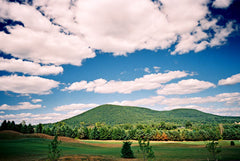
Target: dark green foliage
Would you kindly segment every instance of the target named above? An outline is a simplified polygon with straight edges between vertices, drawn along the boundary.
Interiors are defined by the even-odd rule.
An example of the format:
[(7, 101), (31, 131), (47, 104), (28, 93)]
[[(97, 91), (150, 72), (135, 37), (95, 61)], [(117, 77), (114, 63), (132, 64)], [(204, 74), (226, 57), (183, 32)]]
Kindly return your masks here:
[(91, 130), (89, 138), (91, 139), (95, 139), (95, 140), (99, 139), (99, 132), (97, 127), (96, 126)]
[(209, 151), (212, 156), (214, 161), (217, 160), (215, 161), (219, 160), (216, 158), (219, 156), (217, 156), (221, 151), (222, 150), (220, 146), (219, 147), (218, 142), (213, 140), (214, 141), (210, 141), (212, 142), (206, 144), (206, 147), (208, 151)]
[(165, 124), (165, 122), (178, 123), (183, 123), (187, 120), (189, 121), (187, 125), (189, 128), (194, 123), (229, 123), (240, 122), (240, 117), (231, 117), (219, 116), (202, 112), (194, 109), (179, 109), (168, 111), (156, 111), (146, 108), (134, 107), (128, 106), (106, 105), (102, 105), (74, 117), (62, 121), (70, 126), (74, 127), (79, 126), (79, 122), (84, 122), (86, 126), (94, 124), (98, 122), (104, 122), (108, 125), (125, 124), (129, 124), (144, 123), (148, 124), (154, 122), (162, 122), (162, 125), (159, 126), (159, 129), (165, 129), (169, 130), (175, 128), (170, 126), (166, 127), (171, 124)]
[(117, 128), (113, 128), (112, 133), (112, 140), (122, 140), (126, 138), (126, 134), (124, 130), (118, 127)]
[(49, 150), (48, 157), (49, 161), (57, 161), (60, 157), (61, 153), (61, 149), (59, 149), (59, 145), (61, 142), (62, 141), (58, 141), (58, 137), (56, 134), (54, 138), (52, 141), (49, 145)]
[(187, 121), (185, 125), (186, 128), (192, 128), (192, 123), (189, 121)]
[(99, 139), (102, 140), (107, 140), (111, 139), (111, 135), (112, 135), (111, 129), (105, 126), (101, 127), (99, 129)]
[[(138, 142), (139, 144), (140, 150), (143, 156), (144, 161), (147, 159), (154, 159), (155, 157), (154, 153), (152, 149), (152, 146), (150, 146), (149, 140), (147, 140), (145, 138), (144, 139), (140, 138), (139, 138)], [(148, 142), (146, 144), (146, 141)]]
[(231, 141), (230, 144), (231, 146), (235, 146), (235, 145), (234, 141)]
[(27, 125), (26, 125), (24, 120), (23, 122), (19, 124), (15, 124), (15, 123), (13, 120), (12, 122), (4, 120), (1, 125), (0, 130), (12, 130), (27, 134), (35, 132), (34, 131), (33, 126), (31, 124)]
[(124, 142), (123, 141), (123, 145), (121, 151), (121, 157), (124, 158), (134, 158), (134, 156), (133, 152), (131, 148), (131, 145), (132, 143), (128, 141)]
[(36, 127), (36, 133), (42, 133), (43, 131), (43, 126), (40, 122)]

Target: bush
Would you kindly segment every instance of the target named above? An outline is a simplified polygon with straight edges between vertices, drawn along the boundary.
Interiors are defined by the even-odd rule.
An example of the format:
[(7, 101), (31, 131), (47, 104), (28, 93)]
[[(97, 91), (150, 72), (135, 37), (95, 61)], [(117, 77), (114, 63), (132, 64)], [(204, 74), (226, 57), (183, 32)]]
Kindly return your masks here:
[[(151, 160), (155, 158), (155, 156), (153, 150), (152, 151), (152, 146), (150, 146), (149, 140), (139, 138), (138, 143), (139, 143), (140, 151), (142, 152), (143, 156), (143, 160), (145, 161), (147, 157), (147, 160)], [(146, 142), (147, 140), (147, 144)]]
[(206, 146), (207, 150), (211, 153), (214, 161), (217, 161), (218, 160), (217, 157), (218, 159), (217, 155), (221, 152), (221, 148), (218, 144), (218, 142), (213, 140), (213, 141), (210, 142), (206, 144)]
[(235, 146), (235, 142), (233, 141), (231, 141), (230, 144), (231, 146)]
[(58, 146), (61, 142), (62, 141), (58, 141), (58, 137), (56, 134), (54, 138), (52, 141), (49, 145), (49, 149), (48, 160), (51, 161), (56, 161), (60, 158), (61, 152), (61, 148), (60, 150)]
[(131, 149), (131, 145), (132, 143), (128, 141), (124, 142), (123, 141), (123, 145), (121, 151), (121, 157), (124, 158), (134, 158), (134, 155), (132, 150)]

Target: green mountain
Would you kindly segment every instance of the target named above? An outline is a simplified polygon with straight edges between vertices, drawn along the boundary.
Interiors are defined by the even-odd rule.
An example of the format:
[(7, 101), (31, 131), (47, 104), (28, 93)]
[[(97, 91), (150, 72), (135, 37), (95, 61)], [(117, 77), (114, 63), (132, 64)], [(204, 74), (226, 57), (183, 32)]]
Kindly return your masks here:
[(132, 124), (137, 123), (155, 123), (164, 121), (165, 122), (180, 123), (184, 123), (187, 121), (202, 123), (227, 123), (240, 122), (240, 117), (234, 117), (220, 116), (202, 112), (194, 109), (177, 109), (169, 111), (157, 111), (146, 108), (137, 107), (129, 106), (124, 106), (112, 105), (106, 104), (108, 105), (102, 105), (97, 107), (78, 115), (68, 119), (62, 121), (71, 126), (79, 125), (80, 122), (84, 122), (87, 126), (98, 122), (105, 123), (109, 125), (112, 125), (128, 123)]

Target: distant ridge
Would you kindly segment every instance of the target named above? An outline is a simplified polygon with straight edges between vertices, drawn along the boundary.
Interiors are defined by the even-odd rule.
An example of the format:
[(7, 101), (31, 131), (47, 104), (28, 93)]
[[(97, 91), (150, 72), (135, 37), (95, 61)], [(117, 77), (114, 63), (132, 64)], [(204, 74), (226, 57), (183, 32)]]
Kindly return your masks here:
[(162, 122), (183, 123), (187, 121), (203, 123), (229, 123), (240, 122), (240, 117), (220, 116), (202, 112), (198, 110), (194, 109), (176, 109), (169, 111), (157, 111), (146, 108), (131, 106), (121, 106), (117, 105), (105, 104), (92, 109), (73, 117), (62, 121), (71, 126), (78, 126), (80, 122), (84, 122), (86, 125), (90, 125), (99, 122), (111, 125), (130, 123), (130, 124), (137, 123), (143, 123)]

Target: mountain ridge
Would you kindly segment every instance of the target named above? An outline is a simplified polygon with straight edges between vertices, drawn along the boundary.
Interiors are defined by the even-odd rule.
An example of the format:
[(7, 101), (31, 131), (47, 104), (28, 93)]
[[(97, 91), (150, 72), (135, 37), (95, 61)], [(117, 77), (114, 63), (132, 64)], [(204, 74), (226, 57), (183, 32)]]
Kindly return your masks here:
[(123, 106), (107, 104), (104, 104), (89, 110), (83, 113), (67, 119), (60, 121), (64, 122), (70, 126), (76, 126), (83, 122), (87, 125), (92, 125), (98, 122), (104, 123), (108, 125), (124, 124), (128, 123), (132, 124), (141, 123), (167, 122), (177, 123), (182, 124), (188, 121), (202, 123), (229, 123), (240, 122), (240, 117), (226, 116), (221, 116), (203, 112), (195, 109), (175, 109), (168, 111), (161, 111), (153, 110), (148, 108), (132, 106)]

